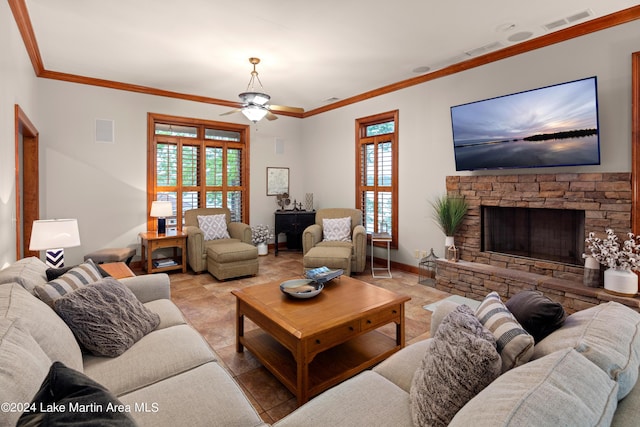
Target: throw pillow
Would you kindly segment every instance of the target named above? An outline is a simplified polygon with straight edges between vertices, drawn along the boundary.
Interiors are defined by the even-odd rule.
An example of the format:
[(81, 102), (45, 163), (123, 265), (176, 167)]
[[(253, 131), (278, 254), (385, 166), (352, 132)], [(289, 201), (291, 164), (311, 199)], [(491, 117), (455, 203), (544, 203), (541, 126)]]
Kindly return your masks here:
[(160, 323), (160, 317), (145, 307), (126, 286), (112, 278), (106, 278), (64, 296), (55, 301), (54, 309), (70, 328), (80, 343), (94, 355), (112, 357), (120, 355), (147, 334), (155, 329)]
[(88, 260), (83, 263), (71, 269), (58, 278), (43, 285), (36, 286), (34, 289), (36, 296), (49, 305), (53, 307), (54, 301), (63, 296), (89, 284), (100, 280), (102, 276), (96, 267), (92, 260)]
[(230, 238), (227, 228), (226, 218), (226, 214), (219, 214), (215, 215), (205, 215), (207, 216), (199, 215), (197, 216), (199, 227), (204, 232), (204, 240), (212, 240), (226, 238)]
[(433, 339), (429, 340), (426, 353), (419, 368), (414, 375), (409, 395), (412, 418), (415, 426), (447, 426), (456, 413), (471, 399), (501, 374), (501, 360), (496, 348), (495, 339), (491, 332), (486, 329), (474, 315), (472, 309), (465, 305), (460, 305), (443, 319)]
[[(75, 265), (73, 266), (69, 266), (57, 268), (47, 268), (46, 273), (48, 283), (49, 282), (55, 280), (72, 269), (79, 265)], [(103, 268), (101, 268), (100, 264), (96, 264), (94, 263), (95, 267), (99, 272), (102, 277), (110, 277), (110, 274), (106, 272)]]
[(500, 353), (502, 361), (502, 373), (508, 370), (528, 362), (532, 357), (534, 350), (534, 339), (518, 322), (502, 302), (497, 292), (491, 292), (485, 298), (476, 311), (476, 315), (482, 324), (491, 331), (496, 340), (498, 352)]
[(351, 217), (347, 217), (343, 218), (323, 218), (323, 241), (351, 241)]
[(525, 290), (516, 294), (507, 301), (505, 305), (523, 327), (534, 337), (535, 343), (539, 342), (552, 332), (561, 327), (566, 317), (565, 312), (561, 304), (553, 301), (538, 291), (530, 290)]
[[(56, 361), (51, 366), (39, 390), (28, 407), (33, 409), (28, 412), (24, 412), (18, 421), (17, 427), (54, 425), (111, 426), (136, 426), (135, 422), (128, 412), (116, 409), (125, 407), (115, 396), (104, 387), (82, 373), (67, 367), (63, 363)], [(51, 409), (64, 407), (64, 411)]]

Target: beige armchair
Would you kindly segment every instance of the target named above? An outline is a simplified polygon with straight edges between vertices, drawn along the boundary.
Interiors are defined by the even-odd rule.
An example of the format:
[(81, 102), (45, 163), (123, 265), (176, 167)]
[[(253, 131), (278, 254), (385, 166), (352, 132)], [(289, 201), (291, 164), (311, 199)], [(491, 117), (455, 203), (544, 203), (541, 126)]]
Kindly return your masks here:
[[(362, 213), (359, 209), (341, 208), (327, 208), (316, 211), (315, 224), (306, 228), (303, 233), (303, 251), (305, 258), (303, 263), (305, 268), (313, 268), (325, 265), (331, 268), (343, 268), (346, 274), (364, 271), (366, 262), (367, 238), (365, 229), (362, 225)], [(323, 241), (323, 219), (328, 218), (334, 219), (351, 217), (351, 241)], [(348, 259), (347, 265), (341, 266), (340, 262), (332, 259), (343, 257), (345, 253)]]
[[(185, 225), (184, 230), (187, 234), (187, 253), (188, 263), (192, 270), (197, 273), (207, 270), (217, 278), (221, 280), (232, 277), (257, 274), (258, 267), (257, 254), (257, 249), (252, 243), (252, 233), (249, 225), (237, 222), (231, 222), (230, 210), (223, 208), (199, 208), (185, 212)], [(231, 238), (211, 240), (204, 240), (204, 232), (199, 228), (198, 215), (217, 215), (226, 214), (227, 230)]]

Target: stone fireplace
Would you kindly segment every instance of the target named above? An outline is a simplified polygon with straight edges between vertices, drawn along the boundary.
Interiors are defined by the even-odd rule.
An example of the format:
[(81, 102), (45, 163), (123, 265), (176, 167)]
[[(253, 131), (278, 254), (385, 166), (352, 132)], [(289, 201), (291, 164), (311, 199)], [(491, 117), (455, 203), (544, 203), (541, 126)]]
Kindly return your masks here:
[[(437, 260), (436, 287), (447, 292), (480, 300), (489, 292), (496, 291), (505, 299), (524, 289), (534, 289), (561, 303), (569, 313), (607, 301), (615, 300), (640, 311), (640, 299), (613, 296), (600, 288), (589, 288), (582, 284), (584, 271), (582, 256), (585, 250), (584, 241), (591, 230), (603, 234), (605, 229), (611, 228), (621, 237), (631, 230), (632, 189), (630, 173), (561, 173), (551, 174), (452, 176), (446, 178), (447, 194), (464, 196), (469, 205), (469, 210), (461, 228), (454, 238), (460, 251), (461, 261), (456, 263), (441, 259)], [(486, 231), (487, 222), (496, 221), (489, 215), (496, 215), (499, 222), (498, 231)]]
[[(583, 269), (581, 262), (577, 265), (564, 259), (553, 260), (522, 254), (512, 254), (483, 250), (482, 218), (483, 208), (488, 207), (540, 209), (549, 209), (556, 213), (560, 211), (578, 211), (584, 214), (583, 236), (577, 236), (582, 243), (590, 231), (604, 232), (605, 228), (612, 228), (619, 234), (623, 235), (631, 230), (631, 173), (563, 173), (558, 174), (494, 175), (470, 176), (450, 176), (446, 177), (447, 193), (463, 195), (470, 206), (467, 216), (456, 238), (456, 244), (460, 249), (461, 259), (505, 268), (514, 269), (576, 281), (582, 281)], [(580, 259), (584, 248), (578, 244), (573, 250), (573, 259)], [(567, 246), (571, 242), (563, 241), (572, 238), (567, 236), (556, 236), (559, 245)], [(534, 225), (531, 234), (542, 234), (547, 232)]]

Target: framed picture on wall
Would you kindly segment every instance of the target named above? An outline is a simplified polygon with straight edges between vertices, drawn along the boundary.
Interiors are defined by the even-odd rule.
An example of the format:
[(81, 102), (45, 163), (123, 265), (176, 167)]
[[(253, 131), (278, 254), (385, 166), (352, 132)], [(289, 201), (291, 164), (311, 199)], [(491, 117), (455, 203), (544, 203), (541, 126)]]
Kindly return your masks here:
[(269, 196), (281, 194), (285, 193), (289, 193), (289, 168), (279, 167), (267, 167), (267, 195)]

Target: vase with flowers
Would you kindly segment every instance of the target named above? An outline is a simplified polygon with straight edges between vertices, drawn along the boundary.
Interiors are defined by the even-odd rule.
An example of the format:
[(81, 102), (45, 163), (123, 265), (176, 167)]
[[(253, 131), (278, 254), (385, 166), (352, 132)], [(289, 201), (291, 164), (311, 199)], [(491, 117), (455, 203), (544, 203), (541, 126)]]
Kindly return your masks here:
[(589, 255), (596, 259), (599, 263), (608, 267), (604, 274), (605, 291), (616, 295), (627, 296), (633, 296), (637, 294), (638, 290), (638, 276), (634, 271), (640, 270), (640, 238), (631, 233), (627, 233), (627, 240), (621, 241), (612, 229), (606, 229), (606, 238), (602, 239), (596, 236), (594, 232), (590, 232), (588, 238), (584, 241), (588, 244)]
[(274, 237), (269, 227), (265, 225), (260, 224), (255, 226), (251, 226), (252, 234), (252, 241), (254, 245), (258, 248), (258, 255), (268, 255), (268, 248), (267, 244), (268, 240)]

